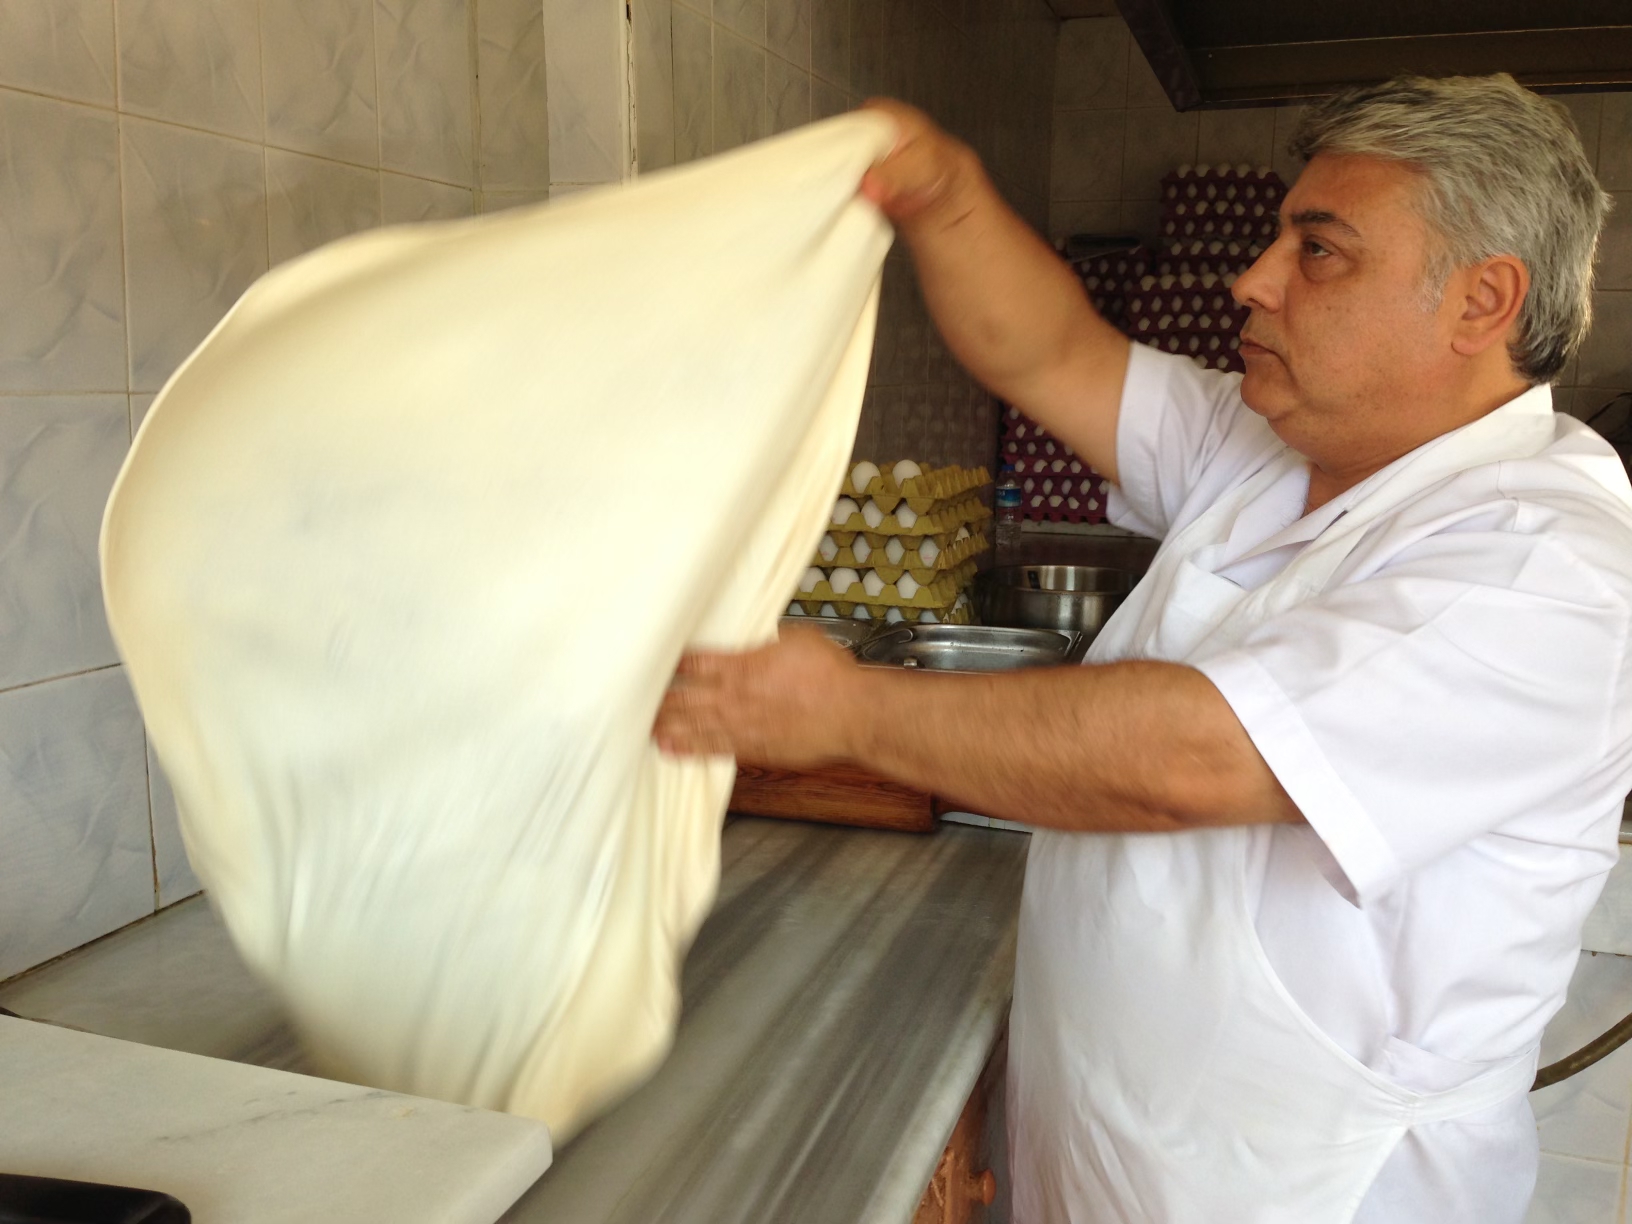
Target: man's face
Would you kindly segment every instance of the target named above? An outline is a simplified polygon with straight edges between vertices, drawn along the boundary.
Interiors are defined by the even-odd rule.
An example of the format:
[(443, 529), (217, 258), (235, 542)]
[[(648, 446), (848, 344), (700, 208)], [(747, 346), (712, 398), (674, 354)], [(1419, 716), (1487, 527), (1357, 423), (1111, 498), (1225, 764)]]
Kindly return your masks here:
[(1451, 361), (1446, 311), (1427, 308), (1423, 276), (1431, 238), (1416, 206), (1419, 179), (1401, 164), (1363, 157), (1318, 155), (1309, 163), (1282, 204), (1280, 236), (1232, 288), (1236, 299), (1252, 309), (1240, 346), (1246, 371), (1241, 393), (1248, 406), (1266, 418), (1283, 441), (1323, 466), (1389, 459), (1419, 444), (1425, 398), (1443, 386)]

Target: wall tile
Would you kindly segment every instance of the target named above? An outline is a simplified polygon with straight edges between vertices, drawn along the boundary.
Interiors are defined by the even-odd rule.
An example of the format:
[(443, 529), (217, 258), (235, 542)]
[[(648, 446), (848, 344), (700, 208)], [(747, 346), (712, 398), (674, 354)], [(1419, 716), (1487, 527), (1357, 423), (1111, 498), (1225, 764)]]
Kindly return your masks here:
[(1304, 162), (1291, 154), (1287, 147), (1306, 109), (1303, 105), (1274, 108), (1273, 156), (1270, 165), (1289, 187), (1301, 172)]
[(261, 5), (262, 56), (265, 97), (267, 143), (363, 165), (377, 166), (379, 153), (373, 0), (278, 0)]
[(1551, 99), (1562, 104), (1569, 112), (1581, 140), (1584, 152), (1590, 165), (1596, 166), (1603, 107), (1604, 94), (1594, 93), (1555, 95)]
[(1198, 160), (1205, 164), (1227, 163), (1232, 164), (1246, 163), (1253, 167), (1270, 164), (1273, 158), (1275, 109), (1256, 107), (1199, 112), (1199, 137)]
[(677, 6), (671, 13), (673, 48), (675, 132), (675, 160), (685, 162), (712, 154), (714, 147), (713, 127), (712, 28), (709, 21)]
[[(1632, 971), (1632, 851), (1623, 846), (1596, 905), (1589, 915), (1582, 933), (1582, 947), (1589, 950), (1618, 953), (1620, 961)], [(1573, 389), (1570, 413), (1585, 421), (1619, 394), (1609, 389)], [(1628, 993), (1632, 995), (1632, 980), (1628, 980)]]
[(0, 689), (113, 664), (118, 660), (104, 618), (98, 567), (98, 534), (104, 505), (129, 444), (128, 402), (124, 395), (0, 397)]
[(0, 65), (0, 84), (64, 98), (112, 106), (115, 98), (115, 25), (112, 0), (0, 0)]
[(1148, 244), (1154, 245), (1159, 237), (1161, 205), (1157, 200), (1123, 200), (1120, 205), (1119, 232), (1135, 234)]
[(1131, 200), (1156, 200), (1160, 195), (1162, 176), (1185, 164), (1197, 162), (1198, 120), (1196, 113), (1177, 113), (1166, 107), (1130, 109), (1127, 113), (1127, 130), (1122, 179), (1122, 197)]
[(536, 0), (480, 0), (477, 6), (478, 40), (478, 93), (480, 112), (480, 182), (484, 189), (511, 190), (547, 190), (549, 183), (549, 144), (542, 7)]
[(1600, 132), (1597, 156), (1598, 176), (1603, 187), (1610, 191), (1632, 190), (1632, 93), (1616, 92), (1602, 95)]
[(634, 100), (636, 120), (636, 146), (640, 172), (648, 172), (672, 165), (674, 161), (674, 98), (671, 20), (671, 0), (634, 0), (633, 19)]
[(768, 49), (796, 67), (808, 69), (810, 65), (811, 39), (811, 0), (769, 0), (767, 11), (767, 29), (766, 42)]
[(120, 246), (118, 123), (112, 115), (65, 102), (0, 89), (0, 325), (0, 391), (124, 390), (125, 311)]
[(1593, 294), (1594, 323), (1590, 333), (1580, 352), (1578, 379), (1582, 386), (1632, 388), (1632, 291), (1600, 291)]
[(811, 79), (808, 73), (772, 55), (767, 60), (766, 90), (771, 134), (780, 133), (811, 122)]
[(811, 68), (815, 75), (841, 87), (848, 88), (850, 84), (851, 39), (850, 32), (850, 8), (848, 0), (811, 0)]
[(1615, 204), (1608, 217), (1601, 235), (1595, 274), (1595, 287), (1599, 289), (1616, 290), (1632, 289), (1632, 191), (1613, 193)]
[(263, 138), (261, 50), (256, 6), (237, 0), (119, 0), (120, 108), (126, 112), (163, 119), (257, 141)]
[(136, 706), (120, 667), (0, 693), (0, 879), (0, 980), (152, 913), (155, 904), (142, 729)]
[(452, 219), (471, 216), (474, 212), (473, 192), (469, 189), (386, 172), (381, 175), (381, 219), (384, 224)]
[(184, 357), (198, 344), (249, 284), (267, 268), (265, 187), (262, 149), (227, 138), (130, 118), (123, 119), (125, 241), (130, 308), (131, 390), (156, 391)]
[(1550, 1154), (1542, 1154), (1536, 1190), (1524, 1224), (1603, 1224), (1615, 1220), (1621, 1206), (1620, 1195), (1623, 1176), (1623, 1167)]
[[(1632, 1046), (1623, 1046), (1619, 1051), (1570, 1078), (1531, 1094), (1530, 1099), (1536, 1117), (1541, 1148), (1546, 1152), (1621, 1163), (1625, 1153), (1629, 1128), (1632, 1124)], [(1605, 1030), (1619, 1018), (1621, 1013), (1604, 1020)]]
[(266, 154), (268, 244), (271, 263), (277, 264), (345, 236), (381, 224), (381, 186), (378, 172), (270, 148)]
[(1048, 235), (1053, 238), (1067, 237), (1077, 233), (1114, 233), (1120, 228), (1120, 203), (1114, 200), (1099, 201), (1052, 201), (1049, 207)]
[[(851, 45), (851, 76), (850, 87), (863, 97), (884, 93), (885, 33), (886, 6), (875, 0), (851, 0), (850, 13)], [(978, 82), (967, 82), (976, 88), (980, 87)]]
[(713, 0), (712, 20), (758, 45), (765, 46), (767, 26), (767, 0)]
[[(535, 191), (488, 191), (481, 194), (479, 209), (482, 214), (489, 214), (510, 208), (546, 202), (550, 198), (551, 192), (544, 190)], [(556, 194), (566, 195), (571, 193), (565, 190)]]
[(136, 433), (145, 419), (153, 403), (157, 397), (155, 393), (138, 393), (129, 396), (129, 434), (133, 440)]
[(1103, 200), (1120, 198), (1127, 112), (1118, 111), (1062, 111), (1055, 114), (1051, 162), (1053, 197), (1062, 200)]
[(1120, 108), (1127, 104), (1131, 36), (1120, 16), (1066, 21), (1059, 29), (1053, 104), (1062, 109), (1089, 109)]
[(162, 908), (201, 891), (201, 886), (187, 858), (180, 830), (175, 796), (149, 741), (146, 750), (146, 765), (154, 854), (154, 867), (158, 893), (157, 904)]
[(764, 51), (716, 25), (714, 33), (713, 82), (714, 94), (714, 149), (721, 152), (760, 138), (768, 131), (766, 100), (766, 55)]
[(1149, 62), (1137, 43), (1130, 40), (1130, 51), (1128, 67), (1127, 105), (1131, 107), (1164, 105), (1172, 108), (1171, 100), (1150, 66)]
[(623, 6), (608, 4), (601, 0), (543, 0), (544, 38), (549, 131), (550, 182), (590, 184), (622, 181), (624, 170), (624, 102), (619, 74), (625, 51), (622, 40)]
[(473, 168), (469, 12), (465, 0), (375, 0), (376, 71), (378, 84), (380, 166), (408, 174), (465, 186), (473, 184)]
[(843, 113), (852, 108), (847, 95), (841, 90), (820, 79), (811, 78), (811, 108), (813, 121), (835, 116)]

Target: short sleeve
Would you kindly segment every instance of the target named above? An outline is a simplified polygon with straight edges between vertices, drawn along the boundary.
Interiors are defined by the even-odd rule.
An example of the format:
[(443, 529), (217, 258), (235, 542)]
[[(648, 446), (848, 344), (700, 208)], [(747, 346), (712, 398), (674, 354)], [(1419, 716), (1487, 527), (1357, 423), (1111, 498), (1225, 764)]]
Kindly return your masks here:
[(1118, 485), (1110, 490), (1108, 516), (1114, 524), (1161, 539), (1180, 523), (1184, 507), (1217, 497), (1252, 455), (1276, 444), (1268, 428), (1240, 399), (1241, 376), (1197, 367), (1192, 361), (1139, 344), (1133, 344), (1119, 411), (1117, 442)]
[(1621, 593), (1553, 537), (1492, 530), (1427, 536), (1367, 579), (1331, 590), (1263, 624), (1233, 648), (1191, 660), (1222, 692), (1271, 769), (1342, 870), (1338, 886), (1360, 905), (1390, 889), (1402, 876), (1482, 834), (1516, 820), (1581, 810), (1582, 788), (1623, 778), (1628, 750), (1620, 706), (1626, 698), (1628, 606)]

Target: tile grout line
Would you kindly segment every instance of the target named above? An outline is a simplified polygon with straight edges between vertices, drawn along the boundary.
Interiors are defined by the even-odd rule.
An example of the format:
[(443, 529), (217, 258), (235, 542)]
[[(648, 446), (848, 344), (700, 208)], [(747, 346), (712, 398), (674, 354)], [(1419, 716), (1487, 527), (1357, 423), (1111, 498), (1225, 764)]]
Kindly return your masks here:
[(64, 680), (82, 677), (120, 668), (123, 664), (117, 660), (112, 663), (94, 666), (66, 673), (58, 674), (0, 688), (0, 697)]

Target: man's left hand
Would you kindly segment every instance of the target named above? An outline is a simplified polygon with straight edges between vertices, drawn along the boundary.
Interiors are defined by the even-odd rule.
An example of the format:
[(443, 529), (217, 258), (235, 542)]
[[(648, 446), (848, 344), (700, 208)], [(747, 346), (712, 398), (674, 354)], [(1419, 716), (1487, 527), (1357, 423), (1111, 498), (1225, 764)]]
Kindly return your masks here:
[(845, 651), (815, 629), (784, 628), (778, 642), (744, 653), (693, 652), (684, 657), (656, 718), (653, 735), (662, 751), (675, 755), (732, 755), (745, 764), (792, 769), (809, 768), (848, 757), (860, 669)]

